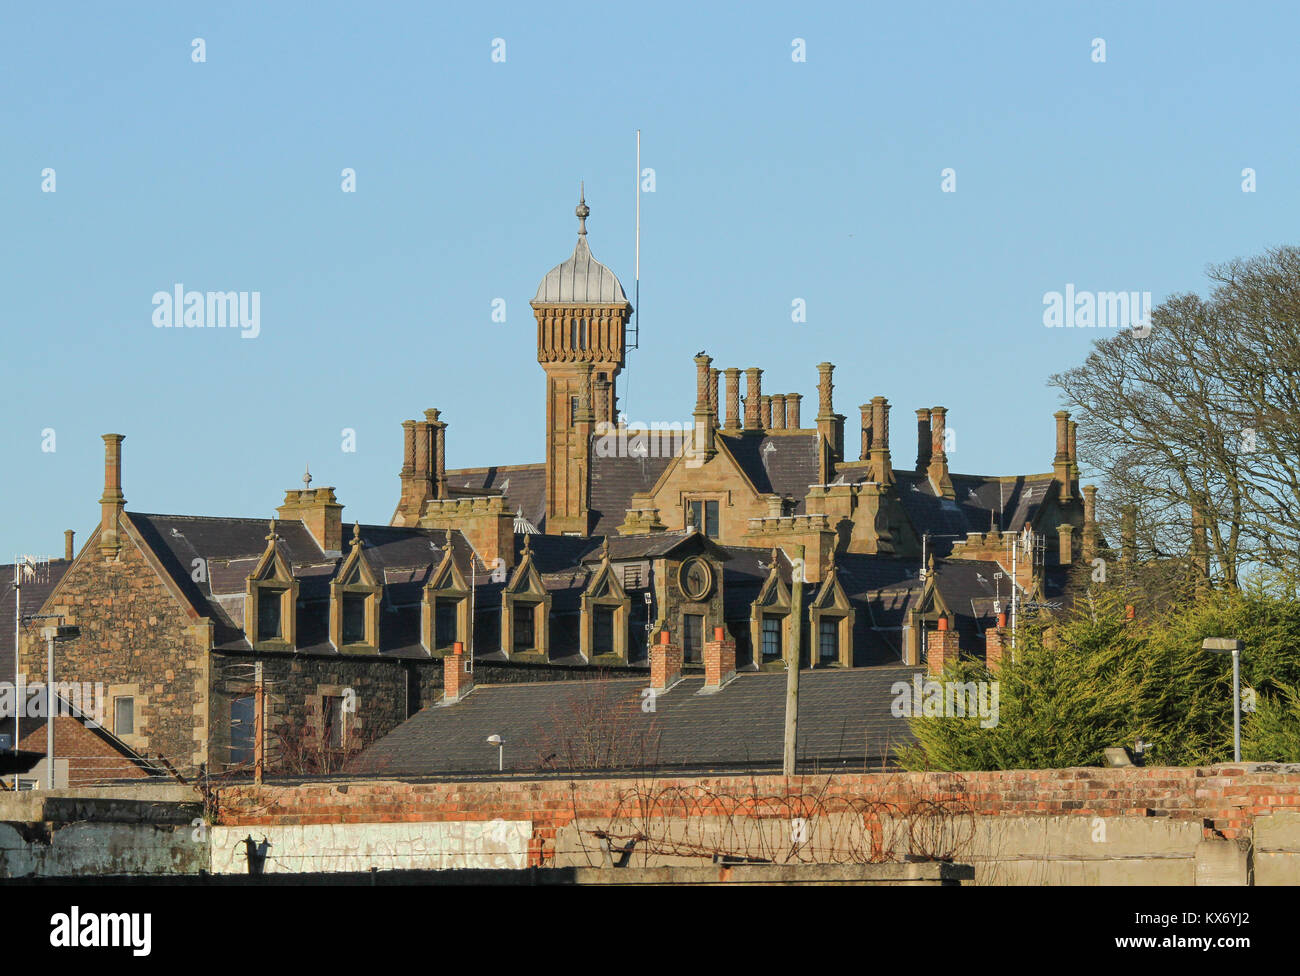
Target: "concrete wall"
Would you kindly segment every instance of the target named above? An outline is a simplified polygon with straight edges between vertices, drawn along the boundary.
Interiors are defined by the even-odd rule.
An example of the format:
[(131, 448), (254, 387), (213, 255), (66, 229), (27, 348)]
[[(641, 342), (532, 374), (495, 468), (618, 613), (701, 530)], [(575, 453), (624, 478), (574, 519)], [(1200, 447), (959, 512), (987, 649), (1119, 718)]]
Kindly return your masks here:
[(211, 871), (218, 873), (248, 873), (246, 838), (251, 836), (256, 843), (268, 841), (263, 871), (267, 873), (346, 872), (377, 870), (435, 870), (469, 868), (526, 868), (532, 823), (495, 820), (486, 822), (348, 823), (252, 828), (217, 826), (211, 830)]

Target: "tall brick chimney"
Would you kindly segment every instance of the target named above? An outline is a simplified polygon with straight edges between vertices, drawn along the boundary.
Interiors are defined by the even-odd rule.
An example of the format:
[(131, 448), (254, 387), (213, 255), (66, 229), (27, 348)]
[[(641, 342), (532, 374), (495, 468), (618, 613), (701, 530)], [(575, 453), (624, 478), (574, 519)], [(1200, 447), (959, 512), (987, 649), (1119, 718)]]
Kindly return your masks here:
[(443, 661), (444, 683), (444, 693), (441, 704), (451, 705), (462, 701), (474, 687), (473, 663), (464, 652), (464, 643), (455, 642), (451, 653), (444, 656)]
[(801, 429), (800, 414), (800, 402), (803, 395), (796, 393), (787, 393), (785, 396), (785, 407), (786, 425), (787, 429), (796, 430)]
[(683, 651), (681, 645), (672, 642), (669, 631), (665, 629), (659, 633), (659, 640), (651, 645), (650, 656), (651, 687), (657, 692), (664, 692), (680, 681), (683, 664)]
[(122, 491), (121, 445), (125, 435), (115, 434), (102, 435), (105, 446), (105, 475), (103, 495), (100, 500), (101, 514), (99, 545), (101, 555), (110, 558), (116, 558), (120, 550), (120, 521), (126, 501)]
[(64, 560), (70, 563), (73, 559), (75, 554), (74, 545), (74, 530), (68, 529), (64, 532), (65, 538), (65, 551)]
[(740, 369), (733, 367), (725, 369), (727, 402), (726, 407), (726, 420), (725, 425), (727, 430), (732, 431), (741, 429), (740, 412)]
[(1097, 556), (1097, 530), (1095, 517), (1097, 488), (1094, 484), (1083, 487), (1084, 521), (1082, 539), (1082, 554), (1085, 561), (1090, 563)]
[(710, 423), (715, 428), (720, 426), (719, 381), (720, 369), (711, 367), (709, 373), (709, 395)]
[(927, 473), (936, 493), (946, 498), (955, 498), (955, 491), (949, 476), (948, 460), (946, 454), (946, 407), (936, 406), (930, 409), (931, 431), (931, 455)]
[(724, 627), (715, 627), (713, 639), (705, 642), (703, 649), (703, 660), (705, 672), (705, 679), (702, 691), (706, 693), (713, 693), (719, 690), (736, 676), (736, 649), (735, 641), (727, 636)]
[(859, 406), (861, 421), (861, 438), (860, 461), (869, 461), (872, 435), (873, 416), (871, 403), (866, 403)]
[(835, 412), (833, 406), (833, 378), (834, 365), (829, 362), (823, 362), (817, 365), (819, 373), (818, 393), (819, 397), (819, 408), (816, 420), (818, 430), (825, 439), (831, 450), (833, 461), (843, 461), (843, 421)]
[[(710, 458), (716, 453), (714, 443), (714, 432), (716, 424), (716, 400), (711, 406), (710, 397), (711, 377), (717, 372), (711, 370), (711, 357), (701, 353), (694, 358), (697, 370), (697, 399), (693, 416), (695, 431), (695, 447), (704, 461)], [(716, 386), (714, 392), (716, 397)]]
[(1070, 462), (1070, 477), (1076, 489), (1080, 474), (1077, 453), (1077, 433), (1078, 423), (1072, 419), (1069, 423), (1068, 434), (1068, 451)]
[(917, 439), (918, 449), (916, 465), (917, 472), (922, 473), (927, 472), (932, 456), (932, 430), (931, 411), (927, 407), (916, 410), (917, 422)]
[(889, 436), (889, 403), (884, 396), (876, 396), (871, 400), (872, 414), (872, 422), (870, 455), (872, 478), (883, 486), (894, 483)]
[(768, 395), (764, 395), (760, 397), (760, 423), (763, 430), (766, 431), (772, 429), (772, 424), (771, 403), (772, 397)]
[(440, 420), (440, 410), (431, 407), (424, 412), (430, 432), (431, 475), (430, 480), (432, 498), (447, 498), (446, 457), (446, 423)]
[(1131, 566), (1136, 562), (1136, 534), (1137, 512), (1136, 505), (1127, 504), (1122, 507), (1121, 518), (1121, 560)]
[(761, 422), (760, 403), (762, 395), (761, 384), (762, 368), (751, 367), (746, 369), (747, 389), (744, 414), (744, 430), (762, 430)]
[(1053, 466), (1055, 479), (1060, 486), (1060, 501), (1068, 501), (1072, 499), (1071, 486), (1071, 464), (1069, 450), (1069, 411), (1061, 410), (1054, 414), (1056, 422), (1056, 452), (1054, 457)]

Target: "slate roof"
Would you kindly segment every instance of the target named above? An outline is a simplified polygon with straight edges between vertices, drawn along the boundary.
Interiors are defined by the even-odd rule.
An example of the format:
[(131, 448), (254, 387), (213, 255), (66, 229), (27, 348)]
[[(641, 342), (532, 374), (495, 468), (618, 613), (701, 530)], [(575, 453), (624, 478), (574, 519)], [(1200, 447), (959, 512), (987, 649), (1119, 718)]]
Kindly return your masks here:
[(935, 585), (948, 608), (958, 619), (958, 629), (967, 630), (973, 625), (979, 633), (997, 616), (993, 606), (999, 597), (1004, 604), (1009, 601), (1011, 594), (1010, 574), (1004, 574), (1001, 580), (995, 579), (995, 574), (1004, 572), (999, 564), (991, 561), (957, 559), (937, 562), (934, 569)]
[(602, 457), (593, 450), (591, 458), (589, 503), (592, 517), (592, 530), (594, 534), (612, 535), (623, 521), (634, 494), (647, 492), (651, 490), (673, 459), (669, 457)]
[(810, 486), (818, 482), (817, 430), (802, 430), (777, 436), (752, 434), (730, 435), (722, 434), (725, 445), (758, 492), (791, 496), (796, 500), (794, 514), (803, 514), (805, 510), (804, 502)]
[[(938, 558), (947, 555), (955, 544), (971, 532), (987, 532), (995, 525), (1008, 534), (1021, 531), (1026, 524), (1031, 524), (1046, 501), (1055, 497), (1056, 483), (1051, 474), (1023, 476), (1008, 479), (955, 474), (950, 475), (956, 497), (948, 500), (936, 495), (926, 474), (907, 470), (895, 470), (896, 493), (907, 517), (919, 536), (930, 532), (930, 547)], [(866, 463), (839, 465), (835, 481), (854, 484), (866, 481)]]
[(11, 564), (0, 565), (0, 681), (12, 681), (14, 674), (16, 601), (21, 598), (20, 615), (36, 614), (72, 564), (63, 560), (50, 560), (35, 577), (25, 581), (19, 591), (13, 587), (15, 566)]
[[(624, 763), (660, 769), (762, 769), (781, 765), (786, 677), (785, 673), (742, 673), (715, 695), (699, 695), (704, 679), (690, 676), (655, 698), (655, 712), (641, 710), (644, 677), (480, 686), (456, 705), (427, 707), (367, 749), (357, 761), (358, 772), (411, 775), (497, 771), (497, 750), (485, 742), (491, 734), (503, 737), (505, 770), (518, 772), (560, 770), (568, 765), (564, 739), (585, 731), (581, 717), (594, 714), (617, 715), (606, 724), (607, 736), (624, 744), (611, 747)], [(894, 667), (800, 672), (799, 753), (801, 767), (822, 769), (878, 767), (897, 747), (914, 741), (906, 720), (890, 715), (893, 682), (910, 681), (917, 668)], [(621, 709), (604, 711), (617, 702)]]
[[(456, 469), (446, 471), (447, 484), (453, 494), (505, 494), (511, 511), (520, 512), (538, 531), (545, 531), (546, 499), (545, 464), (533, 464)], [(621, 510), (617, 515), (621, 523), (623, 514)]]
[[(215, 623), (214, 645), (219, 649), (248, 650), (252, 647), (242, 629), (245, 582), (267, 545), (268, 520), (164, 515), (130, 512), (128, 518), (193, 605)], [(380, 656), (429, 657), (420, 644), (420, 590), (444, 558), (446, 531), (381, 525), (360, 526), (362, 548), (373, 571), (385, 583)], [(328, 637), (328, 587), (350, 552), (351, 527), (344, 525), (342, 553), (325, 554), (301, 522), (281, 519), (276, 524), (280, 550), (299, 583), (298, 652), (337, 654)], [(474, 557), (472, 548), (458, 531), (450, 535), (458, 564), (468, 570)], [(194, 580), (195, 559), (206, 560), (206, 579)], [(488, 580), (489, 569), (478, 561), (479, 580)], [(487, 587), (479, 586), (480, 599)]]

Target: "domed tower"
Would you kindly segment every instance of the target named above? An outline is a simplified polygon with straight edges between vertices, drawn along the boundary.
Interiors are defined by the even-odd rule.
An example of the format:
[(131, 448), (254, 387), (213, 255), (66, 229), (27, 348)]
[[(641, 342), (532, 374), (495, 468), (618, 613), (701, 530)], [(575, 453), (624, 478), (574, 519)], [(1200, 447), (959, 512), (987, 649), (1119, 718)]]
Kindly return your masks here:
[(537, 321), (538, 360), (547, 374), (546, 420), (547, 533), (589, 533), (588, 501), (591, 438), (599, 422), (613, 422), (617, 406), (616, 379), (624, 364), (626, 327), (632, 308), (615, 274), (592, 257), (587, 241), (585, 221), (590, 212), (582, 192), (575, 213), (579, 220), (578, 238), (572, 255), (545, 275), (531, 304)]

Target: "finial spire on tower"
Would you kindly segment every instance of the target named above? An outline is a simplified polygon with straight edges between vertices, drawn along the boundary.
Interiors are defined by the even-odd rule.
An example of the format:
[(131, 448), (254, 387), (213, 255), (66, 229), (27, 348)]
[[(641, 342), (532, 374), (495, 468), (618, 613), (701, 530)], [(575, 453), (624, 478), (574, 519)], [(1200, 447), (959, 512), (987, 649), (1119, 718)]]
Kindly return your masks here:
[(309, 464), (307, 463), (305, 472), (302, 478), (302, 480), (305, 489), (309, 489), (312, 479), (309, 468)]
[(585, 225), (585, 221), (590, 213), (590, 209), (585, 203), (585, 181), (580, 181), (580, 203), (575, 209), (575, 214), (579, 219), (579, 236), (586, 236), (587, 232)]

